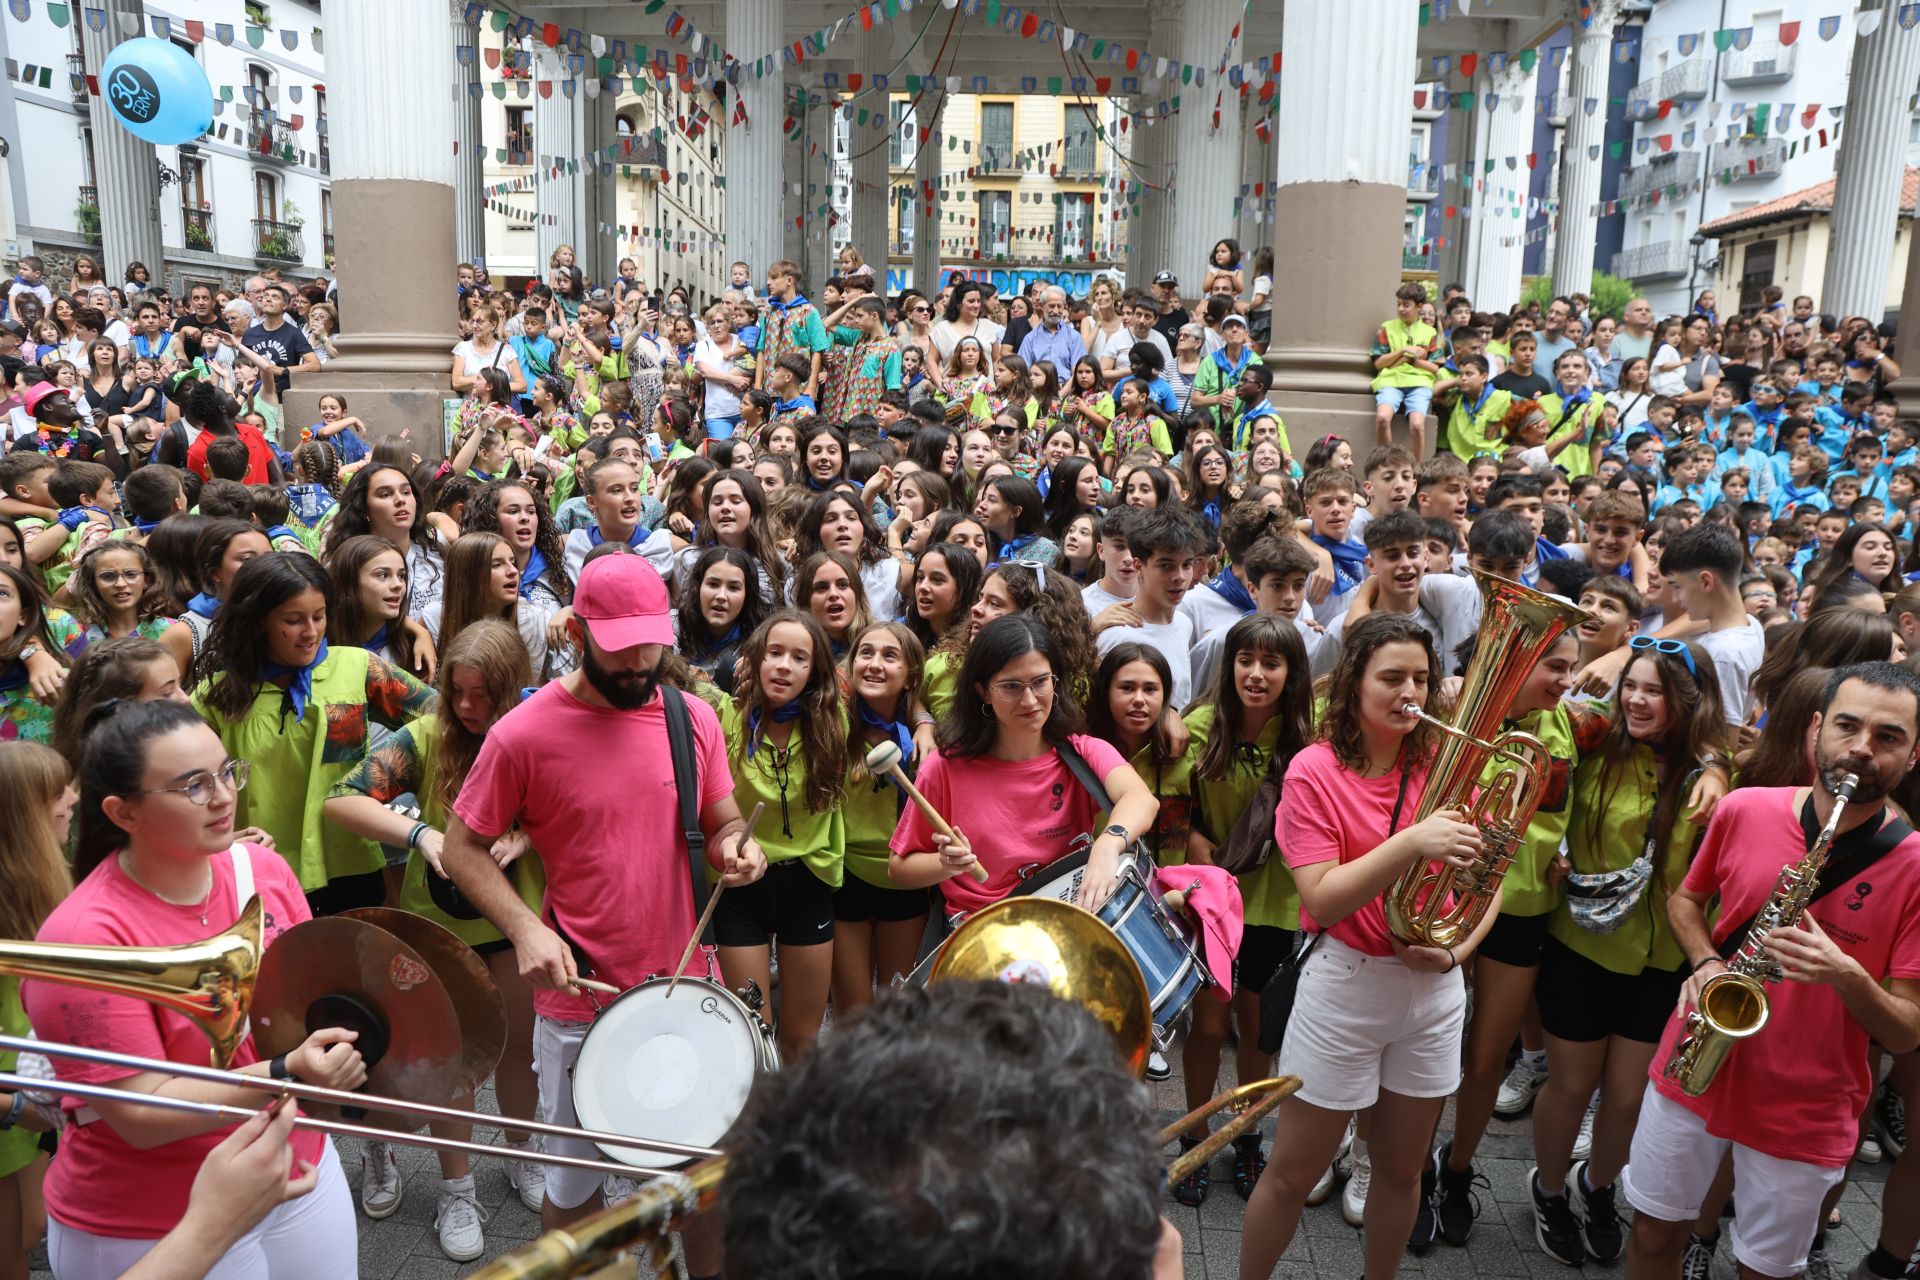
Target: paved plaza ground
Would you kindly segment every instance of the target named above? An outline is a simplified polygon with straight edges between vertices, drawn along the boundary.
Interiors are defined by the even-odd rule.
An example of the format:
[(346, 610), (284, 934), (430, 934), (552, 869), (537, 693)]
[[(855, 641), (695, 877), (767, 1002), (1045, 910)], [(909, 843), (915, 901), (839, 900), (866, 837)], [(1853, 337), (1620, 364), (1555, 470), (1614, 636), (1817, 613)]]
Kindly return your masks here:
[[(1525, 1182), (1532, 1158), (1530, 1119), (1524, 1116), (1512, 1121), (1495, 1120), (1477, 1164), (1492, 1186), (1480, 1189), (1481, 1214), (1468, 1247), (1459, 1250), (1439, 1243), (1423, 1257), (1406, 1257), (1400, 1275), (1442, 1277), (1514, 1277), (1523, 1280), (1562, 1280), (1575, 1273), (1544, 1255), (1535, 1241)], [(359, 1274), (362, 1280), (446, 1280), (472, 1272), (479, 1264), (454, 1264), (440, 1252), (433, 1225), (437, 1179), (430, 1152), (396, 1147), (407, 1188), (401, 1208), (388, 1220), (359, 1222)], [(1169, 1201), (1165, 1210), (1184, 1236), (1187, 1280), (1230, 1280), (1237, 1275), (1243, 1204), (1232, 1188), (1230, 1152), (1216, 1159), (1211, 1197), (1198, 1211)], [(1301, 1231), (1274, 1274), (1290, 1280), (1352, 1280), (1361, 1273), (1360, 1233), (1344, 1221), (1337, 1197), (1305, 1212)], [(1844, 1277), (1872, 1246), (1879, 1224), (1881, 1187), (1890, 1164), (1853, 1164), (1841, 1206), (1844, 1222), (1829, 1238), (1835, 1277)], [(480, 1161), (475, 1172), (480, 1198), (488, 1213), (488, 1259), (510, 1251), (539, 1233), (537, 1216), (526, 1209), (508, 1185), (502, 1161)], [(1164, 1124), (1185, 1110), (1179, 1075), (1153, 1086)], [(360, 1156), (355, 1143), (343, 1140), (339, 1149), (350, 1180), (356, 1178)], [(1733, 1280), (1736, 1271), (1723, 1238), (1715, 1273), (1719, 1280)], [(1604, 1268), (1590, 1263), (1586, 1272), (1624, 1274), (1624, 1264)], [(490, 1090), (481, 1096), (482, 1109), (494, 1109)]]

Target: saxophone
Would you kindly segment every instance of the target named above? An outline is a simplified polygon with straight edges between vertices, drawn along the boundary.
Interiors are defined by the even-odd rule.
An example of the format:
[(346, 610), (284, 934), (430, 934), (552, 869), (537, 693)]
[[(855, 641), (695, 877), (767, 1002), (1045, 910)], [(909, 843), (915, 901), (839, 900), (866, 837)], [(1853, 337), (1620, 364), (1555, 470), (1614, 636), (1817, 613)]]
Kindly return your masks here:
[(1782, 868), (1772, 891), (1725, 970), (1706, 981), (1696, 1007), (1686, 1013), (1682, 1035), (1664, 1069), (1664, 1077), (1690, 1096), (1700, 1096), (1709, 1088), (1732, 1047), (1763, 1029), (1771, 1011), (1763, 983), (1781, 981), (1780, 967), (1765, 949), (1763, 939), (1772, 928), (1796, 926), (1803, 916), (1832, 847), (1842, 813), (1858, 785), (1858, 776), (1847, 772), (1832, 790), (1836, 803), (1820, 833), (1803, 858)]

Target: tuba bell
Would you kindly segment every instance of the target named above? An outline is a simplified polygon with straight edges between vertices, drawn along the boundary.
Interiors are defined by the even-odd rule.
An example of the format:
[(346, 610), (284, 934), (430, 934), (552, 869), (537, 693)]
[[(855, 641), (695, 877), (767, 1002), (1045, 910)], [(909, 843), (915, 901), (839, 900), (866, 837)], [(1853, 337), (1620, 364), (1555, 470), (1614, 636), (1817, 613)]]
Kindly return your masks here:
[(263, 905), (255, 895), (229, 929), (196, 943), (161, 947), (134, 947), (0, 940), (0, 973), (25, 979), (40, 979), (138, 998), (189, 1018), (210, 1040), (212, 1067), (227, 1068), (247, 1031), (248, 1011), (262, 953)]
[[(1470, 870), (1422, 860), (1403, 872), (1383, 902), (1391, 933), (1405, 945), (1450, 948), (1471, 935), (1484, 916), (1544, 795), (1551, 753), (1537, 737), (1517, 732), (1496, 733), (1536, 662), (1566, 630), (1590, 618), (1586, 612), (1517, 583), (1473, 569), (1484, 600), (1478, 643), (1465, 676), (1451, 724), (1409, 702), (1405, 710), (1443, 732), (1414, 824), (1443, 808), (1467, 810), (1466, 821), (1483, 832), (1483, 851)], [(1481, 780), (1496, 756), (1503, 761), (1492, 777)]]

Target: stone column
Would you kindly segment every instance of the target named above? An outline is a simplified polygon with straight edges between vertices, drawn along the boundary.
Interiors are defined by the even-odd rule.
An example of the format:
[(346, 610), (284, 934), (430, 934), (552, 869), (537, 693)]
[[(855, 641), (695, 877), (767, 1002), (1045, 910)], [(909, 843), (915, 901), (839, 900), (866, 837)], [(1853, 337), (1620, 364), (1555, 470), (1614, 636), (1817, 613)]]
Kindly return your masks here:
[(578, 96), (585, 92), (559, 56), (544, 49), (534, 59), (535, 84), (533, 117), (536, 211), (534, 276), (545, 282), (554, 250), (564, 244), (574, 246), (579, 253), (582, 184), (578, 173), (569, 172), (569, 162), (577, 160), (581, 151), (581, 114)]
[[(1899, 328), (1892, 354), (1903, 370), (1903, 376), (1895, 381), (1889, 389), (1899, 402), (1899, 416), (1903, 418), (1920, 417), (1920, 324), (1908, 323)], [(1914, 231), (1920, 224), (1909, 217), (1904, 228), (1907, 240), (1907, 267), (1901, 301), (1902, 315), (1920, 316), (1920, 252), (1914, 252)]]
[[(1272, 155), (1272, 138), (1263, 143), (1252, 123), (1263, 117), (1267, 107), (1251, 92), (1243, 106), (1239, 146), (1241, 159), (1233, 196), (1240, 201), (1239, 211), (1234, 221), (1234, 235), (1243, 250), (1243, 272), (1250, 288), (1254, 277), (1251, 267), (1251, 252), (1264, 236), (1268, 221), (1264, 216), (1264, 200), (1271, 197), (1272, 187), (1269, 166)], [(1263, 188), (1266, 195), (1256, 194), (1255, 187)]]
[[(854, 99), (854, 119), (849, 124), (849, 145), (851, 244), (874, 269), (883, 289), (890, 243), (889, 228), (890, 170), (890, 93), (883, 91), (870, 91)], [(906, 29), (900, 24), (880, 24), (856, 37), (856, 59), (869, 76), (892, 65), (889, 55), (889, 31)], [(864, 107), (869, 114), (865, 127), (858, 124), (858, 113)]]
[[(1504, 310), (1518, 301), (1521, 290), (1529, 171), (1523, 159), (1532, 149), (1537, 70), (1524, 70), (1515, 58), (1499, 75), (1483, 72), (1476, 77), (1475, 115), (1484, 117), (1485, 143), (1475, 166), (1476, 178), (1467, 196), (1475, 211), (1470, 233), (1475, 242), (1470, 254), (1469, 277), (1465, 282), (1474, 305), (1483, 310)], [(1492, 172), (1486, 172), (1485, 159), (1493, 160)]]
[(439, 456), (444, 446), (440, 430), (443, 398), (450, 396), (450, 351), (456, 340), (449, 256), (455, 233), (453, 174), (454, 88), (420, 69), (455, 65), (453, 38), (443, 8), (426, 4), (392, 5), (385, 0), (329, 0), (324, 16), (329, 65), (332, 180), (342, 332), (339, 356), (318, 373), (294, 376), (284, 419), (291, 429), (316, 419), (318, 395), (331, 390), (350, 395), (353, 409), (380, 439), (405, 431), (422, 456)]
[[(1131, 101), (1131, 109), (1139, 113), (1137, 122), (1131, 126), (1133, 168), (1125, 173), (1125, 180), (1150, 184), (1137, 198), (1137, 210), (1126, 228), (1127, 255), (1126, 262), (1127, 281), (1131, 287), (1145, 288), (1157, 272), (1171, 265), (1167, 250), (1171, 219), (1172, 192), (1168, 188), (1171, 168), (1173, 121), (1146, 122), (1156, 110), (1157, 97), (1144, 95)], [(1162, 0), (1150, 0), (1156, 7)]]
[[(1612, 41), (1621, 6), (1620, 0), (1603, 0), (1591, 6), (1591, 24), (1585, 27), (1574, 21), (1571, 71), (1567, 83), (1567, 122), (1562, 140), (1560, 206), (1553, 262), (1553, 289), (1556, 296), (1591, 291), (1599, 219), (1592, 209), (1600, 197), (1608, 100), (1608, 87)], [(1591, 112), (1585, 107), (1589, 98), (1595, 103)]]
[[(766, 262), (758, 262), (740, 253), (736, 215), (745, 216), (734, 194), (737, 187), (732, 177), (737, 161), (729, 152), (729, 180), (727, 205), (730, 246), (729, 260), (746, 260), (752, 264), (756, 291), (764, 287), (763, 275), (767, 263), (778, 257), (801, 263), (805, 257), (804, 233), (807, 216), (805, 185), (807, 142), (801, 131), (796, 129), (791, 139), (783, 139), (778, 194), (781, 217), (777, 252), (771, 253)], [(793, 97), (793, 86), (789, 86), (779, 106), (784, 121)]]
[[(1820, 309), (1838, 315), (1864, 315), (1877, 323), (1884, 317), (1909, 125), (1909, 101), (1920, 74), (1920, 33), (1900, 29), (1892, 0), (1882, 0), (1879, 30), (1855, 40), (1847, 97), (1848, 106), (1837, 160), (1834, 204)], [(1876, 10), (1862, 9), (1856, 16), (1856, 23)]]
[(801, 260), (803, 292), (817, 293), (822, 283), (834, 272), (836, 217), (842, 217), (840, 191), (843, 169), (835, 160), (841, 137), (842, 125), (834, 98), (809, 87), (804, 130), (807, 146), (801, 174), (805, 185), (802, 199), (806, 215), (804, 256)]
[[(163, 283), (165, 276), (157, 160), (154, 145), (136, 138), (114, 118), (103, 96), (88, 99), (93, 128), (96, 185), (102, 234), (101, 261), (108, 281), (121, 281), (128, 263), (135, 261), (146, 263), (153, 281)], [(101, 31), (96, 33), (76, 12), (87, 70), (97, 77), (109, 53), (123, 41), (146, 34), (146, 19), (141, 0), (102, 0), (107, 15)], [(236, 104), (243, 120), (248, 107), (242, 102)]]
[(915, 227), (912, 278), (915, 286), (930, 298), (939, 287), (942, 258), (940, 247), (943, 223), (942, 157), (944, 152), (944, 139), (941, 132), (945, 95), (941, 89), (929, 89), (922, 93), (917, 110), (920, 133), (916, 133), (917, 147), (914, 170), (916, 189), (914, 193)]
[[(752, 65), (742, 66), (732, 87), (739, 110), (729, 109), (725, 147), (728, 185), (725, 194), (730, 259), (749, 262), (757, 288), (763, 288), (766, 266), (783, 255), (781, 182), (794, 180), (796, 173), (783, 173), (782, 82), (777, 63), (763, 75), (756, 75)], [(725, 0), (725, 44), (743, 59), (771, 53), (783, 46), (780, 0)]]
[(602, 229), (619, 221), (616, 199), (619, 181), (617, 164), (606, 153), (617, 140), (616, 98), (600, 81), (588, 74), (579, 80), (576, 103), (580, 113), (580, 207), (576, 251), (590, 281), (607, 286), (617, 273), (619, 243), (615, 234)]
[(455, 249), (458, 260), (468, 262), (484, 259), (486, 252), (484, 198), (482, 194), (484, 166), (481, 118), (480, 52), (476, 29), (465, 20), (466, 0), (451, 0), (450, 24), (456, 55), (452, 71), (455, 94), (453, 110), (454, 124)]
[[(1399, 0), (1347, 0), (1342, 4), (1301, 5), (1290, 11), (1283, 34), (1279, 113), (1276, 121), (1275, 296), (1272, 343), (1266, 357), (1275, 372), (1274, 395), (1297, 449), (1316, 436), (1338, 432), (1363, 452), (1373, 439), (1369, 347), (1399, 282), (1412, 87), (1416, 69), (1417, 10)], [(1311, 305), (1289, 305), (1289, 299), (1313, 299)]]
[(1240, 43), (1231, 33), (1244, 16), (1245, 6), (1232, 0), (1186, 0), (1180, 28), (1180, 58), (1205, 72), (1205, 84), (1172, 84), (1169, 91), (1178, 93), (1182, 105), (1174, 120), (1176, 196), (1172, 213), (1171, 267), (1179, 276), (1182, 296), (1198, 297), (1212, 245), (1234, 233), (1233, 199), (1240, 185), (1240, 117), (1237, 91), (1215, 69), (1222, 60), (1237, 61)]

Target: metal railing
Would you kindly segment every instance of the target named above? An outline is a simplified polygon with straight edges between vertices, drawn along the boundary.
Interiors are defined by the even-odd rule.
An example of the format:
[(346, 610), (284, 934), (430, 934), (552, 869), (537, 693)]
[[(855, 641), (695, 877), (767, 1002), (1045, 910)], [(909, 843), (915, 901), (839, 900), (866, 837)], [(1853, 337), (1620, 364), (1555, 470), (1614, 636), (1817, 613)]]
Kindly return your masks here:
[(74, 105), (84, 107), (88, 101), (89, 95), (86, 79), (86, 72), (84, 55), (79, 53), (71, 53), (65, 56), (70, 83), (70, 97)]
[(215, 247), (213, 217), (210, 209), (183, 206), (182, 213), (186, 247), (194, 250), (212, 252)]
[(1655, 108), (1662, 101), (1686, 101), (1702, 99), (1711, 91), (1713, 77), (1712, 58), (1696, 51), (1696, 56), (1677, 62), (1658, 75), (1651, 76), (1635, 84), (1629, 94), (1630, 102), (1647, 104), (1648, 109)]
[(1729, 86), (1746, 86), (1783, 82), (1794, 75), (1797, 59), (1797, 46), (1781, 44), (1777, 41), (1755, 41), (1746, 50), (1728, 50), (1721, 64), (1721, 79)]
[(297, 148), (298, 139), (297, 134), (286, 122), (271, 117), (264, 112), (254, 111), (248, 121), (253, 134), (253, 150), (263, 159), (282, 164), (291, 162), (287, 154), (290, 148)]
[(1686, 239), (1674, 239), (1652, 242), (1617, 252), (1612, 259), (1611, 274), (1630, 280), (1640, 280), (1686, 276), (1690, 265), (1689, 254), (1691, 246)]
[(1641, 199), (1653, 192), (1676, 184), (1691, 182), (1700, 175), (1702, 160), (1699, 152), (1679, 151), (1655, 158), (1643, 159), (1626, 172), (1619, 185), (1616, 198), (1623, 201)]
[(1780, 176), (1784, 169), (1787, 144), (1778, 138), (1749, 136), (1715, 149), (1713, 162), (1716, 173), (1727, 173), (1733, 181), (1764, 181)]
[(299, 225), (266, 219), (255, 219), (253, 223), (254, 231), (254, 255), (257, 260), (276, 262), (299, 262), (304, 260), (304, 245), (302, 229)]

